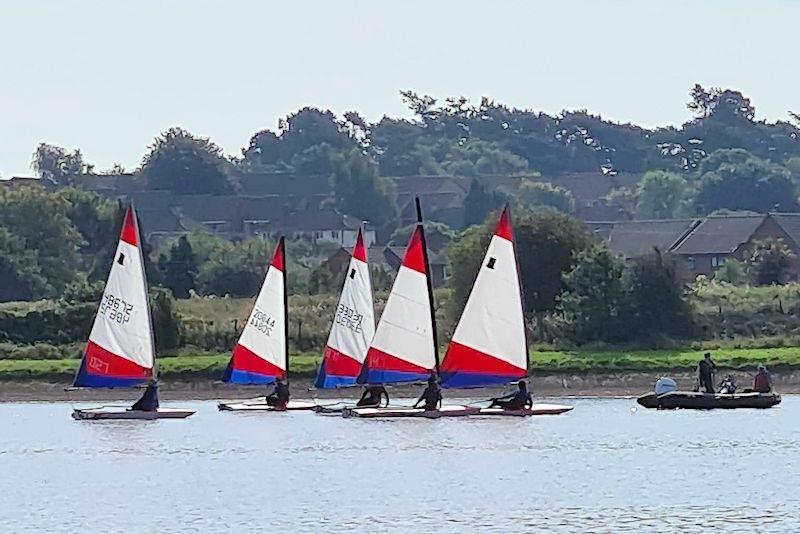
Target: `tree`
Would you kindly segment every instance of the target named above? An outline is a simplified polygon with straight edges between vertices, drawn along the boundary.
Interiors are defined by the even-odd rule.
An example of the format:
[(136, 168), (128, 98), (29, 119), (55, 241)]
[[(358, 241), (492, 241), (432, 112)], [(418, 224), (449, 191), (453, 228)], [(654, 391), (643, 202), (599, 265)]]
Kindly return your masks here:
[(797, 199), (796, 188), (788, 172), (781, 166), (753, 157), (739, 162), (740, 152), (735, 152), (735, 159), (719, 163), (716, 169), (702, 175), (695, 201), (696, 208), (700, 214), (706, 214), (718, 209), (725, 208), (733, 210), (748, 210), (764, 213), (772, 211), (783, 211), (790, 212), (799, 210)]
[[(576, 255), (593, 244), (592, 236), (581, 223), (566, 215), (547, 210), (533, 212), (519, 211), (514, 215), (514, 231), (527, 311), (542, 312), (554, 309), (557, 297), (564, 287), (561, 275), (570, 270), (575, 264)], [(456, 312), (463, 308), (488, 244), (496, 223), (496, 214), (491, 214), (483, 224), (465, 229), (446, 251), (452, 271), (450, 284), (454, 292), (452, 302)]]
[(785, 282), (787, 277), (787, 272), (795, 255), (782, 239), (768, 238), (756, 241), (752, 244), (752, 251), (747, 261), (752, 280), (757, 285), (764, 285), (781, 284)]
[(5, 228), (20, 240), (25, 249), (35, 251), (41, 274), (55, 293), (59, 294), (75, 277), (79, 263), (78, 250), (82, 241), (81, 236), (72, 224), (68, 216), (69, 203), (63, 198), (38, 187), (26, 187), (22, 188), (0, 188), (0, 227)]
[(670, 219), (679, 217), (684, 214), (686, 200), (688, 195), (688, 186), (686, 180), (680, 175), (663, 171), (649, 171), (643, 176), (636, 189), (636, 212), (639, 218), (650, 219)]
[(562, 187), (554, 185), (548, 182), (534, 182), (526, 179), (520, 186), (520, 202), (525, 206), (530, 208), (541, 207), (551, 208), (562, 213), (570, 214), (574, 209), (574, 198), (571, 192)]
[(59, 190), (56, 194), (67, 202), (66, 214), (73, 226), (80, 234), (82, 241), (79, 249), (81, 269), (87, 272), (90, 280), (106, 279), (117, 243), (123, 211), (122, 206), (113, 201), (94, 193), (70, 187)]
[(183, 339), (183, 323), (179, 313), (175, 307), (174, 302), (168, 291), (163, 288), (151, 288), (149, 296), (149, 300), (152, 317), (153, 334), (157, 351), (161, 351), (173, 349), (180, 347)]
[(623, 265), (621, 260), (615, 256), (604, 245), (598, 244), (578, 253), (574, 268), (563, 275), (565, 289), (559, 300), (559, 306), (571, 341), (580, 344), (593, 341), (621, 341), (629, 338), (629, 328), (625, 321), (626, 307), (626, 296), (623, 284)]
[(377, 229), (379, 241), (385, 242), (394, 226), (397, 218), (397, 209), (390, 192), (390, 184), (380, 177), (378, 167), (373, 160), (357, 151), (353, 150), (346, 154), (336, 154), (332, 159), (333, 173), (331, 177), (331, 181), (334, 191), (336, 207), (341, 213), (351, 215), (370, 222)]
[(658, 250), (651, 254), (632, 259), (625, 271), (624, 284), (627, 292), (628, 312), (627, 326), (632, 338), (641, 339), (661, 335), (684, 337), (691, 334), (693, 327), (692, 309), (683, 297), (683, 290), (676, 276), (673, 260), (663, 256)]
[(47, 280), (42, 274), (38, 261), (38, 253), (36, 249), (26, 247), (23, 239), (11, 234), (7, 228), (0, 226), (0, 302), (36, 300), (52, 293), (52, 289)]
[(747, 275), (744, 263), (733, 259), (727, 259), (723, 265), (715, 272), (714, 280), (729, 283), (735, 285), (741, 285), (747, 282)]
[(190, 290), (195, 288), (198, 271), (197, 259), (187, 236), (181, 236), (170, 248), (166, 255), (162, 254), (158, 263), (162, 278), (163, 285), (170, 290), (175, 298), (188, 298)]
[(489, 213), (497, 209), (502, 201), (496, 193), (489, 194), (483, 185), (477, 179), (473, 178), (471, 182), (469, 191), (464, 201), (464, 227), (482, 223), (486, 218)]
[(168, 130), (156, 138), (142, 162), (139, 171), (147, 180), (148, 188), (156, 190), (167, 190), (179, 194), (223, 194), (230, 193), (235, 189), (228, 174), (229, 162), (224, 158), (222, 149), (206, 138), (197, 137), (185, 130), (175, 127)]
[(41, 142), (37, 147), (33, 155), (31, 166), (40, 178), (46, 179), (58, 184), (70, 182), (71, 177), (81, 174), (86, 171), (88, 166), (84, 161), (81, 151), (77, 149), (71, 152), (61, 147)]

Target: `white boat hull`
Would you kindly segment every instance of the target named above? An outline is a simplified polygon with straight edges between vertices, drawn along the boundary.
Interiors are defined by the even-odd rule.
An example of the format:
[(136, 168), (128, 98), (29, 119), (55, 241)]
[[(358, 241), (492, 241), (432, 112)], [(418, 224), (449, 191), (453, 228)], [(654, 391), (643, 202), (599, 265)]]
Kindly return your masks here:
[(168, 419), (183, 419), (192, 415), (196, 412), (192, 410), (169, 408), (159, 408), (155, 411), (133, 410), (122, 407), (97, 407), (99, 408), (79, 409), (73, 409), (72, 417), (77, 420), (145, 420)]
[(444, 417), (457, 417), (473, 415), (479, 413), (479, 408), (457, 405), (446, 405), (437, 410), (425, 410), (421, 408), (401, 407), (403, 406), (392, 407), (392, 406), (376, 408), (345, 408), (342, 412), (343, 417), (376, 418), (408, 418), (419, 417), (432, 419)]
[(277, 412), (286, 411), (311, 410), (315, 408), (316, 404), (310, 401), (298, 401), (290, 400), (287, 405), (285, 410), (277, 409), (273, 406), (268, 405), (265, 398), (243, 401), (219, 402), (217, 407), (222, 411), (258, 411)]
[(573, 410), (572, 406), (553, 404), (533, 404), (531, 408), (519, 410), (510, 410), (499, 408), (482, 408), (478, 414), (482, 416), (511, 416), (522, 417), (538, 415), (557, 415)]

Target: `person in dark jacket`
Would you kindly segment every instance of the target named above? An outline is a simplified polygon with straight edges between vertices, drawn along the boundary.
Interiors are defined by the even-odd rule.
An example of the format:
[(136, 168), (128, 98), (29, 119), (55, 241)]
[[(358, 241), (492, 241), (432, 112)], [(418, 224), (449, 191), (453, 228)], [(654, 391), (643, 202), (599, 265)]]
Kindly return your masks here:
[(153, 380), (148, 384), (142, 397), (131, 406), (130, 410), (151, 411), (157, 411), (159, 406), (158, 393), (158, 384)]
[(758, 366), (758, 372), (755, 376), (753, 386), (753, 390), (759, 393), (768, 393), (772, 391), (772, 383), (770, 374), (764, 364)]
[(385, 397), (386, 402), (385, 406), (389, 404), (389, 397), (388, 393), (383, 385), (367, 385), (360, 399), (355, 406), (360, 407), (379, 407), (381, 403), (382, 397)]
[(427, 411), (432, 411), (436, 410), (441, 406), (442, 396), (440, 388), (435, 374), (431, 374), (428, 379), (427, 386), (420, 397), (413, 406), (415, 408), (419, 407), (420, 403), (424, 402), (424, 409)]
[(501, 397), (491, 399), (491, 403), (489, 408), (498, 407), (508, 410), (520, 410), (524, 408), (530, 408), (533, 403), (532, 397), (527, 388), (527, 383), (523, 380), (518, 381), (518, 391)]
[(716, 366), (711, 357), (710, 352), (706, 352), (703, 359), (698, 364), (698, 378), (700, 389), (712, 394), (716, 392), (715, 390), (713, 376), (716, 371)]
[(273, 391), (266, 396), (266, 401), (268, 405), (280, 410), (285, 410), (290, 399), (290, 395), (288, 383), (285, 378), (280, 378), (276, 380)]

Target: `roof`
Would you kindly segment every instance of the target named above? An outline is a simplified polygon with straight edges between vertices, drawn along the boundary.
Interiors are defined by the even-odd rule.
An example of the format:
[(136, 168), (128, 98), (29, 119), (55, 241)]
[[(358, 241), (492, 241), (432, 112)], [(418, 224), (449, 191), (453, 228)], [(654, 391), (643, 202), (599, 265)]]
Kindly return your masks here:
[(683, 255), (702, 254), (729, 254), (734, 252), (743, 244), (748, 242), (756, 230), (763, 222), (767, 215), (735, 215), (731, 216), (711, 216), (704, 219), (671, 250), (675, 253)]
[(676, 219), (674, 220), (652, 220), (624, 221), (616, 222), (612, 227), (608, 237), (609, 250), (627, 257), (639, 256), (651, 252), (656, 247), (662, 251), (669, 251), (697, 222), (691, 219)]
[(796, 245), (800, 246), (800, 213), (773, 213), (771, 216), (789, 237), (794, 241)]

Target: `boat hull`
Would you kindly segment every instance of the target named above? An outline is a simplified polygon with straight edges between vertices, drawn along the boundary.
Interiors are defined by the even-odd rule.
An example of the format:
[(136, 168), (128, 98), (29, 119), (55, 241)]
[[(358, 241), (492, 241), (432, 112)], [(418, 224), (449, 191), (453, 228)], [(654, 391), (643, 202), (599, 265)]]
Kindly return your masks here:
[(363, 408), (352, 408), (348, 407), (343, 409), (342, 414), (345, 417), (372, 418), (422, 418), (435, 419), (443, 417), (460, 417), (479, 414), (480, 409), (476, 407), (472, 407), (456, 405), (444, 406), (437, 410), (425, 410), (421, 408), (416, 408), (397, 406), (398, 407)]
[(193, 410), (167, 408), (160, 408), (155, 411), (132, 410), (125, 408), (117, 408), (99, 407), (101, 408), (79, 409), (73, 409), (72, 417), (77, 420), (145, 420), (168, 419), (184, 419), (194, 414)]
[(657, 409), (700, 409), (704, 410), (715, 409), (736, 409), (740, 408), (761, 409), (770, 408), (781, 403), (781, 395), (774, 393), (766, 393), (714, 394), (674, 391), (658, 396), (654, 393), (649, 393), (638, 397), (637, 403), (646, 408)]
[(478, 415), (485, 416), (503, 416), (522, 417), (538, 415), (556, 415), (568, 412), (572, 410), (573, 406), (553, 404), (533, 404), (531, 408), (518, 410), (510, 410), (499, 408), (485, 408), (481, 409)]
[(218, 409), (221, 411), (251, 411), (276, 412), (306, 410), (311, 410), (315, 408), (316, 404), (310, 401), (294, 401), (290, 400), (285, 409), (276, 409), (276, 407), (268, 405), (265, 400), (263, 398), (245, 401), (218, 402)]

